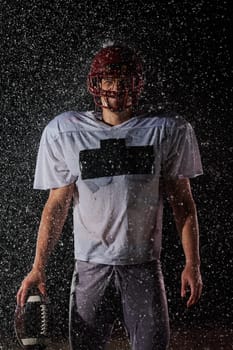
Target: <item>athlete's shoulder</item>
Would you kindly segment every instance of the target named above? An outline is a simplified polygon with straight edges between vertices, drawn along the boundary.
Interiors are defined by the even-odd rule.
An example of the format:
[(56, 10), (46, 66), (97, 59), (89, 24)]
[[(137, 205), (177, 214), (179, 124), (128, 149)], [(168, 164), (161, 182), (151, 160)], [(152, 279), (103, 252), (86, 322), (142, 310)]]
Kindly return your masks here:
[(174, 112), (169, 112), (162, 115), (161, 116), (161, 121), (162, 119), (165, 125), (168, 129), (178, 130), (182, 129), (186, 129), (190, 124), (183, 116), (178, 113)]
[(57, 115), (52, 119), (49, 122), (45, 128), (44, 132), (47, 136), (49, 138), (54, 140), (62, 134), (67, 133), (75, 132), (79, 131), (83, 129), (87, 129), (93, 127), (95, 123), (95, 120), (93, 112), (89, 111), (82, 112), (72, 111), (67, 111)]
[(174, 112), (170, 112), (164, 114), (160, 116), (161, 121), (164, 126), (164, 134), (172, 140), (177, 140), (182, 139), (195, 135), (194, 129), (193, 128), (190, 122), (184, 118), (181, 114)]
[(92, 112), (88, 111), (84, 112), (72, 111), (66, 111), (56, 116), (49, 122), (48, 127), (54, 129), (52, 128), (57, 129), (61, 132), (71, 130), (78, 128), (82, 128), (86, 126), (92, 120), (93, 122), (93, 118), (91, 118), (93, 114)]
[(155, 127), (174, 128), (179, 128), (184, 126), (188, 124), (188, 123), (182, 116), (177, 113), (172, 111), (170, 112), (162, 112), (150, 111), (150, 112), (138, 115), (138, 120), (143, 124), (149, 127)]

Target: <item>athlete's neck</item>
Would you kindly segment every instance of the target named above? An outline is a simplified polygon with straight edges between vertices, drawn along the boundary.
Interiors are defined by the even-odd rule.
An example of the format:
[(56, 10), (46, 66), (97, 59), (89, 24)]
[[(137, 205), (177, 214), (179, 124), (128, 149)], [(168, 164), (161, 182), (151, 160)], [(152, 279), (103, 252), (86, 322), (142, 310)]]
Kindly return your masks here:
[(124, 111), (118, 112), (114, 112), (107, 108), (102, 108), (102, 113), (103, 121), (107, 124), (113, 126), (118, 125), (128, 120), (132, 117), (132, 110), (130, 109), (128, 109)]

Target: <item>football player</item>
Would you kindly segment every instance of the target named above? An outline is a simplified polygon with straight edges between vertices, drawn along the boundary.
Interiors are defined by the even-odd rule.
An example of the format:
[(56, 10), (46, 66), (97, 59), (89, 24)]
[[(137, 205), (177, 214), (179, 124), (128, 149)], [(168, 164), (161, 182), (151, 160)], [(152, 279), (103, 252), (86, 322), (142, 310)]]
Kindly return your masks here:
[(36, 285), (42, 293), (46, 292), (45, 268), (49, 255), (60, 237), (69, 207), (73, 203), (75, 264), (70, 297), (70, 349), (103, 349), (111, 334), (112, 327), (116, 318), (121, 318), (129, 337), (132, 350), (167, 349), (169, 342), (169, 323), (167, 303), (160, 259), (162, 232), (163, 192), (166, 192), (173, 210), (174, 217), (185, 255), (185, 263), (181, 279), (181, 297), (185, 296), (188, 289), (187, 307), (191, 307), (199, 300), (202, 289), (202, 282), (200, 270), (199, 238), (197, 214), (189, 179), (202, 174), (202, 168), (197, 141), (191, 125), (175, 113), (163, 114), (137, 113), (138, 102), (143, 86), (143, 74), (141, 59), (133, 49), (120, 45), (114, 44), (100, 50), (93, 59), (87, 81), (88, 90), (95, 97), (96, 111), (81, 112), (69, 111), (55, 117), (44, 130), (40, 143), (35, 174), (34, 189), (49, 189), (50, 193), (42, 214), (38, 235), (35, 259), (32, 269), (23, 281), (17, 295), (18, 304), (23, 305), (29, 288)]

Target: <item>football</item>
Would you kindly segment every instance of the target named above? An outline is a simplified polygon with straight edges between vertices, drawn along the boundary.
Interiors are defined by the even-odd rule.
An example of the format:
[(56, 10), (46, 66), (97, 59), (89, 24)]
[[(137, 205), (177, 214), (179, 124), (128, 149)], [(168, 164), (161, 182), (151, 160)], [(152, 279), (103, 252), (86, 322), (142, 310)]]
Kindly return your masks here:
[(14, 320), (14, 327), (16, 336), (20, 346), (26, 350), (40, 350), (45, 349), (48, 343), (49, 337), (48, 322), (49, 324), (49, 316), (48, 299), (43, 296), (37, 289), (32, 289), (28, 294), (26, 302), (24, 307), (17, 306), (15, 311)]

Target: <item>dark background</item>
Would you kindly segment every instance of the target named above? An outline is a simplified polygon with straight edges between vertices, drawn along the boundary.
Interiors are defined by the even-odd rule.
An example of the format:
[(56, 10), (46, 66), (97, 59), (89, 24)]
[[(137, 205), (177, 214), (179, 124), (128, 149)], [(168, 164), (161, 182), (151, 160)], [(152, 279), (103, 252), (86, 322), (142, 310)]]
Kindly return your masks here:
[[(141, 103), (150, 106), (157, 112), (174, 110), (184, 116), (193, 126), (199, 142), (204, 168), (204, 176), (191, 181), (199, 215), (202, 268), (204, 286), (203, 295), (198, 305), (187, 311), (180, 297), (180, 276), (184, 260), (180, 243), (174, 225), (170, 209), (165, 202), (164, 232), (162, 260), (167, 289), (171, 324), (177, 327), (192, 326), (202, 327), (206, 325), (230, 327), (233, 320), (232, 305), (232, 216), (229, 193), (232, 186), (232, 111), (230, 81), (231, 70), (229, 49), (230, 17), (227, 1), (130, 1), (76, 1), (72, 0), (62, 1), (0, 1), (1, 31), (1, 66), (0, 168), (1, 174), (0, 183), (0, 339), (14, 339), (12, 319), (15, 307), (15, 296), (22, 280), (33, 262), (37, 231), (43, 204), (49, 193), (32, 190), (35, 163), (39, 141), (43, 128), (57, 114), (64, 111), (94, 109), (93, 102), (86, 90), (86, 77), (92, 57), (107, 39), (119, 39), (139, 50), (144, 60), (146, 84)], [(49, 296), (56, 309), (56, 320), (53, 331), (54, 336), (67, 336), (69, 287), (73, 266), (73, 252), (72, 219), (70, 214), (62, 238), (50, 260), (47, 271)]]

